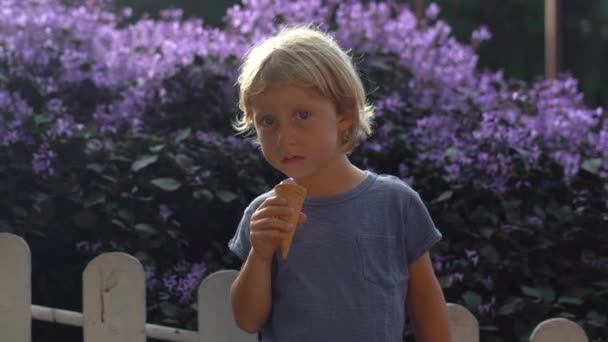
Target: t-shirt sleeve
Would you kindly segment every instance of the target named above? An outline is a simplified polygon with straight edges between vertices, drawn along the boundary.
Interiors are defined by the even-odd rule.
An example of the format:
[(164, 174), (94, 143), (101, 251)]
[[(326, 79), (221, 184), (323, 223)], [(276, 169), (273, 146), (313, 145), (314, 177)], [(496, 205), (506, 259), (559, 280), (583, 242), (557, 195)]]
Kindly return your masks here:
[(253, 213), (254, 212), (253, 203), (246, 208), (233, 238), (229, 241), (228, 246), (230, 250), (244, 261), (247, 257), (251, 248), (250, 235), (250, 220)]
[(429, 213), (418, 193), (413, 192), (407, 207), (406, 222), (406, 253), (407, 263), (410, 264), (428, 251), (436, 243), (441, 239), (442, 235), (435, 226)]

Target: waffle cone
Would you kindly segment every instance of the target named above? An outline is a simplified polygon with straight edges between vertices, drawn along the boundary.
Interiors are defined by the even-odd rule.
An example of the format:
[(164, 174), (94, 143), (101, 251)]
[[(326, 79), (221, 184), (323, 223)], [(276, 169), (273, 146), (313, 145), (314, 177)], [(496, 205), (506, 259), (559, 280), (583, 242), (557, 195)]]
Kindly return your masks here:
[[(277, 195), (287, 200), (287, 206), (293, 208), (295, 212), (291, 215), (280, 218), (294, 225), (298, 225), (299, 215), (307, 192), (306, 188), (303, 187), (294, 183), (282, 183), (275, 186), (274, 190)], [(280, 249), (282, 258), (283, 260), (287, 259), (292, 242), (295, 230), (292, 230), (284, 239), (281, 243)]]

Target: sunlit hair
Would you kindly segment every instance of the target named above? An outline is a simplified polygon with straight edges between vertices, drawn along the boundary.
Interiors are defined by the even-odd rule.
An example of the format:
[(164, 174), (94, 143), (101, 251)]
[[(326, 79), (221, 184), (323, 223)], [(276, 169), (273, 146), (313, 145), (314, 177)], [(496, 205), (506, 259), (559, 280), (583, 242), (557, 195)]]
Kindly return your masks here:
[(311, 88), (323, 96), (333, 101), (339, 113), (354, 116), (354, 123), (345, 136), (350, 138), (343, 142), (344, 151), (351, 152), (356, 145), (360, 136), (371, 134), (371, 126), (375, 108), (366, 102), (366, 96), (362, 82), (350, 58), (345, 51), (341, 49), (332, 37), (310, 26), (297, 26), (284, 29), (274, 36), (252, 47), (245, 56), (238, 79), (240, 90), (239, 107), (242, 113), (232, 125), (240, 133), (255, 133), (251, 103), (254, 97), (270, 87), (284, 84)]

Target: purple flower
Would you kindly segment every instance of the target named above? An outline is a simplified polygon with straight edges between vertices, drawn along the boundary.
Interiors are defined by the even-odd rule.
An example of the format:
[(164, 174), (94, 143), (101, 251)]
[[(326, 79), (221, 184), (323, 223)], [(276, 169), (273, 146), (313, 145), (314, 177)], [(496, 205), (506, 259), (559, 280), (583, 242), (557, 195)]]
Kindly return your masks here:
[(492, 38), (492, 34), (491, 33), (486, 26), (482, 26), (472, 32), (471, 38), (473, 42), (478, 43), (490, 40)]
[(146, 278), (146, 286), (147, 290), (152, 288), (158, 284), (158, 279), (156, 279), (156, 270), (153, 268), (155, 267), (147, 266), (143, 269), (145, 270)]
[(54, 151), (47, 149), (43, 149), (33, 154), (32, 165), (33, 172), (37, 174), (42, 175), (52, 176), (56, 173), (52, 165), (58, 155)]
[[(448, 181), (456, 184), (471, 182), (475, 187), (502, 193), (521, 180), (521, 172), (539, 171), (541, 157), (549, 157), (563, 167), (563, 180), (567, 183), (575, 179), (587, 160), (599, 160), (598, 176), (608, 180), (608, 121), (602, 108), (590, 109), (585, 106), (577, 81), (568, 75), (556, 80), (542, 80), (530, 84), (506, 79), (502, 72), (478, 71), (475, 47), (492, 36), (485, 25), (472, 32), (472, 44), (460, 44), (452, 35), (450, 26), (437, 18), (440, 7), (433, 3), (426, 8), (427, 25), (417, 28), (416, 17), (407, 6), (394, 1), (378, 2), (323, 0), (304, 1), (276, 0), (246, 1), (229, 9), (225, 17), (225, 29), (205, 27), (199, 19), (185, 19), (181, 10), (163, 10), (160, 19), (145, 18), (135, 22), (124, 21), (133, 14), (130, 9), (113, 12), (106, 0), (91, 0), (72, 6), (61, 0), (22, 1), (5, 1), (0, 12), (3, 34), (0, 38), (0, 63), (6, 64), (9, 78), (24, 80), (40, 91), (46, 102), (46, 108), (54, 117), (50, 130), (39, 136), (28, 128), (34, 116), (34, 106), (20, 93), (0, 88), (0, 144), (39, 144), (33, 168), (42, 175), (53, 172), (52, 161), (57, 156), (45, 154), (39, 146), (51, 146), (55, 139), (73, 138), (84, 132), (83, 124), (104, 135), (102, 152), (110, 152), (116, 133), (137, 134), (163, 125), (149, 125), (169, 116), (173, 105), (181, 105), (192, 96), (187, 89), (197, 94), (213, 94), (216, 99), (206, 106), (204, 115), (211, 117), (222, 115), (233, 105), (232, 87), (240, 59), (252, 44), (287, 25), (302, 23), (318, 24), (326, 31), (332, 18), (331, 33), (342, 47), (352, 50), (354, 56), (385, 57), (391, 69), (390, 93), (379, 93), (375, 104), (379, 118), (376, 138), (369, 148), (380, 153), (397, 143), (418, 152), (417, 158), (444, 171)], [(89, 106), (81, 106), (73, 98), (87, 81), (102, 96)], [(225, 138), (209, 132), (197, 131), (196, 136), (204, 144), (214, 145)], [(254, 146), (249, 139), (230, 137), (225, 140), (235, 148)], [(374, 62), (361, 64), (372, 75), (375, 71)], [(378, 166), (365, 161), (365, 166), (371, 169)]]
[(174, 287), (176, 287), (178, 284), (177, 276), (175, 275), (171, 275), (167, 277), (166, 276), (163, 280), (163, 283), (166, 289), (170, 291), (173, 291)]
[(426, 9), (425, 14), (427, 18), (432, 19), (436, 19), (440, 12), (440, 7), (435, 3), (431, 3)]
[(197, 131), (196, 134), (196, 138), (204, 144), (210, 144), (208, 145), (216, 144), (218, 139), (211, 134), (207, 132), (199, 131)]
[(581, 261), (583, 264), (588, 266), (594, 269), (601, 269), (604, 265), (599, 257), (598, 257), (592, 252), (586, 250), (582, 252), (581, 257)]
[(448, 287), (452, 286), (453, 284), (462, 282), (464, 278), (464, 276), (463, 274), (459, 272), (456, 272), (449, 275), (447, 283), (448, 283)]
[(159, 214), (163, 220), (163, 221), (167, 222), (169, 218), (173, 215), (173, 213), (169, 207), (165, 204), (161, 204), (159, 207)]
[(474, 264), (472, 265), (477, 265), (479, 261), (479, 256), (477, 252), (478, 251), (465, 249), (465, 251), (467, 258)]
[(195, 294), (201, 281), (206, 274), (206, 267), (203, 262), (197, 263), (191, 263), (183, 262), (174, 266), (171, 275), (165, 276), (163, 282), (166, 289), (171, 293), (175, 294), (180, 302), (184, 304), (190, 303), (194, 297)]
[(89, 241), (83, 241), (85, 240), (81, 241), (76, 244), (76, 248), (81, 251), (86, 253), (95, 254), (99, 252), (103, 244), (99, 241), (94, 242), (96, 243), (92, 243)]
[(478, 306), (478, 311), (481, 316), (488, 316), (493, 317), (495, 314), (496, 297), (493, 295), (490, 300), (490, 301), (484, 304), (483, 303)]
[(491, 277), (493, 276), (487, 276), (483, 278), (482, 277), (481, 281), (483, 285), (486, 289), (490, 291), (494, 290), (495, 286), (495, 283), (493, 278)]
[(440, 273), (446, 268), (445, 259), (440, 255), (435, 255), (433, 258), (433, 266), (434, 270), (438, 273)]
[(500, 227), (503, 232), (508, 233), (512, 232), (514, 229), (513, 225), (509, 224), (502, 224), (501, 227)]

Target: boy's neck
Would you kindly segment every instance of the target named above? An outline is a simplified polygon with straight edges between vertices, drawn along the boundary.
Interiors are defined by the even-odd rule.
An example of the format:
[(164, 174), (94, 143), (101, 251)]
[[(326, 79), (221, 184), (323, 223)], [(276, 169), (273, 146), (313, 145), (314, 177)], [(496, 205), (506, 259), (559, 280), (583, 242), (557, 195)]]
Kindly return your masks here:
[(338, 160), (334, 165), (329, 166), (323, 170), (321, 170), (313, 176), (302, 179), (295, 179), (296, 182), (307, 189), (307, 196), (320, 197), (326, 197), (338, 195), (354, 188), (364, 180), (366, 173), (352, 164), (346, 155), (342, 160)]

